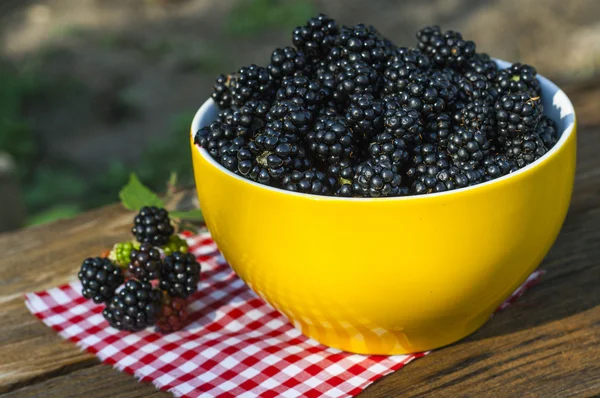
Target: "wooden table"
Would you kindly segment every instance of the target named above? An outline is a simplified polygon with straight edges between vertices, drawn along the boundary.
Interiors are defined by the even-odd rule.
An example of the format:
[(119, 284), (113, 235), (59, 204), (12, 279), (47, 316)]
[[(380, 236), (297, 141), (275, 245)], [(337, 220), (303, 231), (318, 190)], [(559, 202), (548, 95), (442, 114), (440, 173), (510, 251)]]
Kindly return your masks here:
[[(511, 308), (495, 316), (480, 330), (463, 341), (436, 351), (368, 387), (360, 397), (434, 396), (492, 396), (587, 397), (600, 395), (600, 118), (597, 109), (600, 98), (600, 82), (566, 91), (574, 98), (580, 124), (578, 169), (574, 194), (569, 213), (559, 238), (542, 265), (548, 272), (541, 284), (532, 289)], [(171, 396), (101, 363), (95, 358), (62, 339), (28, 312), (24, 305), (23, 293), (49, 288), (73, 280), (83, 258), (98, 254), (114, 243), (128, 238), (132, 215), (117, 205), (113, 205), (67, 220), (0, 236), (0, 393), (7, 397), (164, 397)]]

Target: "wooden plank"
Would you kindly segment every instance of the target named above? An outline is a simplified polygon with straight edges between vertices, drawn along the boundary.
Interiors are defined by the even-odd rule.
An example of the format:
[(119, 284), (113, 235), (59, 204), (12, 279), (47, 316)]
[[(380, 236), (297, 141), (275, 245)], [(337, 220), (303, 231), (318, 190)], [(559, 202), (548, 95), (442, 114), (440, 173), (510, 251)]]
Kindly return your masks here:
[(86, 368), (77, 370), (65, 375), (60, 375), (38, 383), (27, 386), (4, 395), (3, 398), (15, 398), (19, 397), (26, 398), (50, 397), (73, 398), (79, 398), (87, 396), (92, 396), (96, 398), (162, 398), (173, 397), (170, 393), (159, 391), (149, 383), (139, 382), (130, 376), (105, 365), (97, 364)]
[[(542, 283), (510, 309), (497, 315), (483, 328), (465, 341), (437, 351), (376, 383), (360, 395), (366, 397), (437, 395), (480, 396), (524, 395), (541, 396), (589, 395), (600, 394), (600, 288), (599, 258), (600, 222), (600, 158), (596, 153), (600, 145), (600, 129), (581, 129), (579, 140), (579, 158), (575, 192), (567, 221), (560, 236), (543, 265), (549, 272)], [(97, 362), (94, 358), (81, 352), (73, 345), (62, 341), (54, 332), (44, 326), (24, 308), (22, 296), (24, 292), (51, 287), (72, 280), (83, 258), (90, 255), (95, 255), (115, 242), (129, 237), (131, 214), (115, 205), (82, 215), (75, 219), (0, 236), (0, 311), (3, 320), (0, 324), (0, 392), (12, 391), (13, 396), (80, 396), (81, 391), (89, 391), (93, 395), (111, 391), (111, 396), (149, 396), (152, 388)], [(81, 377), (81, 384), (98, 379), (93, 389), (87, 390), (78, 383), (69, 388), (71, 378)]]

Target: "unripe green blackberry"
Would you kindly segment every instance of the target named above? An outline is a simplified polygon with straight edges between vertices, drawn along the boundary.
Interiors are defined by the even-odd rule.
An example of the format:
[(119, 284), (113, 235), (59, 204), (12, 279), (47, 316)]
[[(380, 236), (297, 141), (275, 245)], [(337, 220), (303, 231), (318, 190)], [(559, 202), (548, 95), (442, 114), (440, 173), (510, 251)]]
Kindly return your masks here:
[(166, 257), (176, 252), (187, 253), (189, 249), (187, 242), (181, 238), (177, 235), (172, 235), (167, 244), (161, 247)]

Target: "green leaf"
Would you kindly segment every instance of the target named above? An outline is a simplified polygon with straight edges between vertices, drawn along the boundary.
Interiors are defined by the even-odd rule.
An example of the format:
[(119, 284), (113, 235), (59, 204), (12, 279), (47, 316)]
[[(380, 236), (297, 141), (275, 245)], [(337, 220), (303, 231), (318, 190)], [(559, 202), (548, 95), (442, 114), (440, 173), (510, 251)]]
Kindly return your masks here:
[(119, 193), (119, 197), (124, 207), (129, 210), (138, 211), (145, 206), (165, 207), (164, 202), (153, 192), (139, 180), (135, 173), (131, 173), (129, 182)]
[(204, 221), (204, 218), (201, 210), (199, 209), (194, 209), (196, 210), (186, 211), (170, 211), (169, 213), (171, 217), (178, 218), (183, 220), (194, 221)]

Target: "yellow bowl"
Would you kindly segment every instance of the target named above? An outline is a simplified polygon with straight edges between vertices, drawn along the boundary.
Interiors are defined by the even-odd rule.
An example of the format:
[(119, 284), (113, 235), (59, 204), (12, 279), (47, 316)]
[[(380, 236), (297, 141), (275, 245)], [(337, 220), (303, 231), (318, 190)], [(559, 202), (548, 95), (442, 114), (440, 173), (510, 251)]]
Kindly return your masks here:
[[(192, 154), (198, 195), (208, 228), (222, 253), (233, 269), (258, 295), (288, 318), (303, 334), (331, 347), (360, 354), (403, 354), (431, 350), (457, 341), (473, 332), (488, 320), (494, 311), (538, 266), (553, 244), (562, 225), (569, 205), (574, 180), (576, 153), (575, 112), (567, 96), (550, 81), (540, 76), (545, 113), (556, 121), (562, 134), (557, 145), (538, 161), (508, 176), (472, 187), (422, 196), (369, 199), (328, 197), (294, 193), (255, 183), (233, 174), (218, 164), (202, 149), (192, 144)], [(192, 134), (215, 119), (218, 110), (210, 99), (199, 110), (192, 124)], [(501, 67), (508, 65), (498, 60)]]

